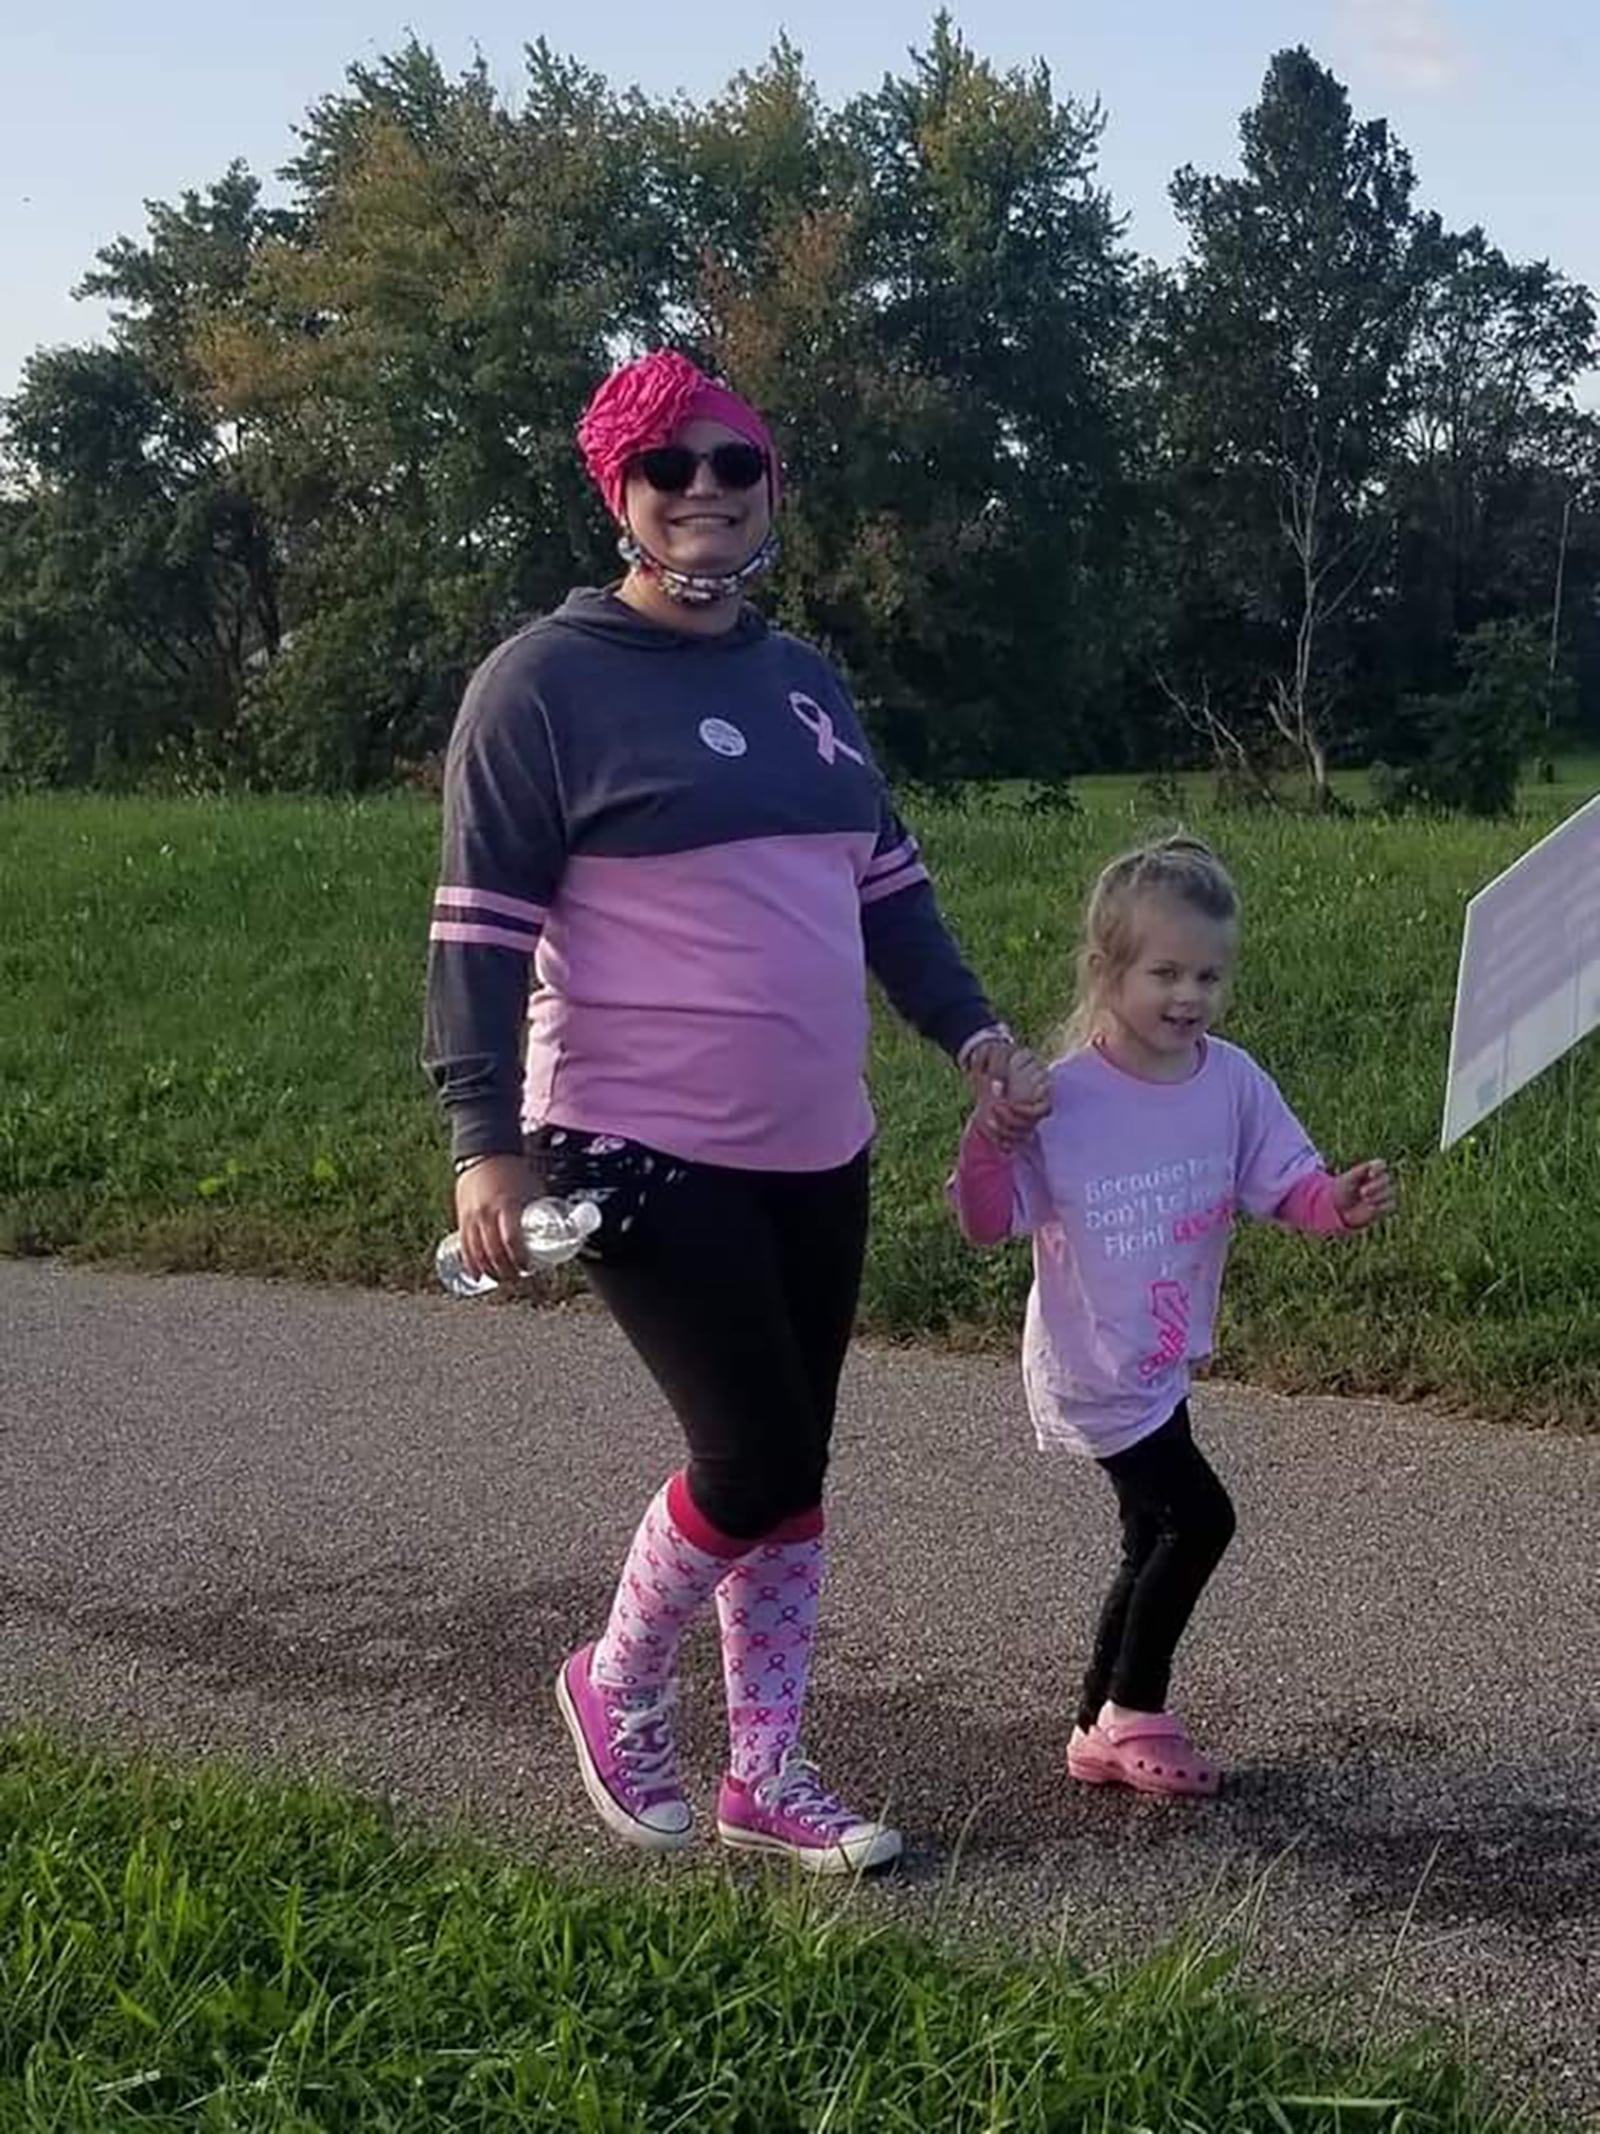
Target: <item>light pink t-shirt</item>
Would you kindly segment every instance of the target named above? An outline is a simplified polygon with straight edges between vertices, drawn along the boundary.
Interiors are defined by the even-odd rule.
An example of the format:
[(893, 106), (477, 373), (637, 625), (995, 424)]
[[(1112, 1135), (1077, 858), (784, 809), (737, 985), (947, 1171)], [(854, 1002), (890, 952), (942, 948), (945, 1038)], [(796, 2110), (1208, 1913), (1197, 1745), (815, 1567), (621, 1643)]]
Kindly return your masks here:
[(1320, 1156), (1270, 1078), (1238, 1047), (1211, 1038), (1193, 1077), (1174, 1085), (1133, 1078), (1092, 1048), (1069, 1056), (1052, 1067), (1053, 1110), (1013, 1161), (1012, 1235), (1032, 1234), (1035, 1273), (1024, 1329), (1023, 1377), (1039, 1444), (1106, 1459), (1163, 1426), (1188, 1391), (1191, 1363), (1209, 1355), (1231, 1229), (1239, 1210), (1264, 1219), (1283, 1213), (1286, 1200), (1326, 1177)]

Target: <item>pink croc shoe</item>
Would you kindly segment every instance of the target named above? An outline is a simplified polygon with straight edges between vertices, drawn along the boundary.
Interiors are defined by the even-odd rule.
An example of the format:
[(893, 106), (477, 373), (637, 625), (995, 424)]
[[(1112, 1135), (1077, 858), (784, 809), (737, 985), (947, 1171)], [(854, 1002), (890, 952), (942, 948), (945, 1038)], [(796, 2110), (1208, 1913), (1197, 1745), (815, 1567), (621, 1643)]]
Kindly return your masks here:
[(1195, 1747), (1181, 1719), (1172, 1712), (1139, 1715), (1074, 1730), (1066, 1752), (1069, 1775), (1085, 1784), (1122, 1784), (1138, 1792), (1154, 1796), (1208, 1798), (1217, 1795), (1221, 1785), (1221, 1770)]

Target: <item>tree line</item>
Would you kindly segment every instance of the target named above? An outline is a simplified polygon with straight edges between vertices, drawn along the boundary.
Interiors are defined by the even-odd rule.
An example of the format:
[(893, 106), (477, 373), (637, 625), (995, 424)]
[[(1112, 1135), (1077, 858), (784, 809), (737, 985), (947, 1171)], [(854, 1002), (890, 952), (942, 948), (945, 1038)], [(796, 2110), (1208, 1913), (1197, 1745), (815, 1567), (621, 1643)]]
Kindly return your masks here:
[(613, 537), (576, 461), (571, 430), (592, 383), (621, 353), (667, 339), (729, 376), (775, 418), (787, 464), (784, 552), (768, 608), (838, 658), (894, 771), (929, 782), (1210, 761), (1239, 793), (1327, 792), (1340, 761), (1381, 761), (1391, 801), (1497, 806), (1525, 752), (1600, 728), (1600, 422), (1573, 391), (1599, 355), (1592, 295), (1548, 263), (1510, 260), (1485, 235), (1421, 212), (1405, 147), (1304, 48), (1277, 53), (1241, 126), (1238, 170), (1172, 177), (1183, 252), (1170, 270), (1139, 259), (1096, 170), (1104, 116), (1035, 67), (998, 69), (939, 17), (902, 74), (830, 107), (787, 42), (708, 102), (651, 100), (536, 44), (514, 104), (498, 96), (482, 63), (455, 77), (419, 42), (349, 76), (305, 116), (278, 200), (240, 163), (102, 250), (82, 286), (112, 308), (106, 343), (39, 350), (0, 415), (0, 779), (23, 784), (174, 779), (355, 790), (416, 773), (438, 756), (470, 668), (509, 627), (614, 570)]

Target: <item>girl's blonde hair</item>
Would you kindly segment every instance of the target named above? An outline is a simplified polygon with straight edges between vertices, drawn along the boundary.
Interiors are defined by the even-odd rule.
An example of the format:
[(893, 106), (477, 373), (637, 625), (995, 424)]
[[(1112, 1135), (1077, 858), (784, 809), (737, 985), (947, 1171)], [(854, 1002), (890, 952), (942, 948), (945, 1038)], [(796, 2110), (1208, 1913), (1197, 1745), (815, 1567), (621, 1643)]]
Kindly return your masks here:
[(1123, 854), (1104, 867), (1088, 899), (1077, 960), (1074, 1007), (1058, 1042), (1062, 1053), (1081, 1049), (1093, 1039), (1107, 992), (1133, 965), (1139, 950), (1138, 906), (1154, 894), (1168, 897), (1213, 920), (1230, 924), (1238, 919), (1239, 900), (1231, 878), (1211, 848), (1200, 839), (1179, 832)]

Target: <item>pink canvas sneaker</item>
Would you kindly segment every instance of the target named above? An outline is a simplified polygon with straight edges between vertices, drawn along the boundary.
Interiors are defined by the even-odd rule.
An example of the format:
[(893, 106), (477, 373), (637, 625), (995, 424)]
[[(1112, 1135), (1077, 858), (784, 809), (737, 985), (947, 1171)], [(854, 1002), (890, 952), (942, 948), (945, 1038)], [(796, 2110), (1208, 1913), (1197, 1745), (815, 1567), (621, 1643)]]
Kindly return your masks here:
[(692, 1814), (677, 1780), (672, 1722), (675, 1686), (624, 1689), (593, 1681), (591, 1673), (592, 1644), (569, 1655), (556, 1680), (556, 1699), (575, 1746), (585, 1791), (611, 1832), (628, 1842), (652, 1851), (678, 1850), (692, 1841)]
[(788, 1857), (810, 1873), (827, 1874), (862, 1872), (884, 1867), (900, 1856), (903, 1842), (898, 1831), (849, 1811), (821, 1782), (813, 1765), (791, 1748), (776, 1771), (750, 1784), (726, 1775), (719, 1792), (717, 1815), (719, 1836), (728, 1847)]

